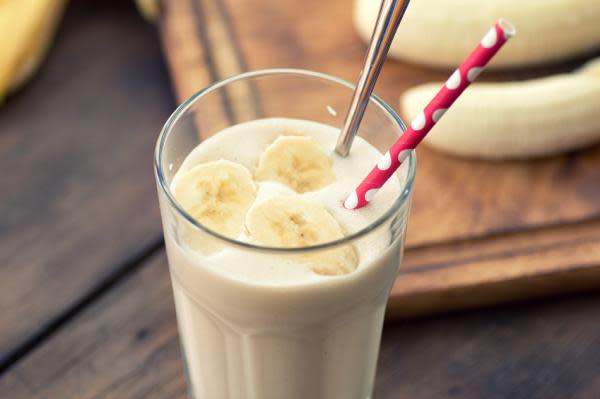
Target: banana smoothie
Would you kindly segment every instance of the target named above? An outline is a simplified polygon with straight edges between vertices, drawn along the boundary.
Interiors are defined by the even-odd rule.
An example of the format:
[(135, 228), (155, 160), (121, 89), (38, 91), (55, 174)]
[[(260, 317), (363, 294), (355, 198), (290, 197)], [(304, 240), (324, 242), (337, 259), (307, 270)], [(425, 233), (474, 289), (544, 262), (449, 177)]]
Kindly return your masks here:
[(404, 185), (408, 167), (402, 167), (397, 176), (383, 186), (367, 207), (354, 211), (344, 209), (341, 202), (382, 156), (378, 150), (360, 137), (356, 138), (350, 155), (344, 159), (333, 152), (339, 129), (319, 123), (295, 119), (271, 118), (257, 120), (229, 127), (201, 143), (182, 162), (170, 184), (171, 199), (189, 216), (181, 221), (174, 217), (166, 197), (160, 197), (166, 243), (189, 390), (196, 399), (246, 398), (251, 399), (366, 399), (371, 397), (386, 300), (399, 267), (408, 207), (407, 202), (393, 212)]

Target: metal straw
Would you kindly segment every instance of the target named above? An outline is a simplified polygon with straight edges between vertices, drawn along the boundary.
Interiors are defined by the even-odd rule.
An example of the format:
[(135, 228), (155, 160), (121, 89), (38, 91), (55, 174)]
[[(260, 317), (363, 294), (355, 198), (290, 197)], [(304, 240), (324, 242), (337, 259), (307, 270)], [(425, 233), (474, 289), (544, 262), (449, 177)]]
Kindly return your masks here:
[(347, 157), (362, 119), (375, 84), (397, 29), (410, 0), (383, 0), (371, 39), (363, 68), (354, 92), (351, 104), (346, 115), (343, 127), (338, 138), (335, 150), (340, 156)]

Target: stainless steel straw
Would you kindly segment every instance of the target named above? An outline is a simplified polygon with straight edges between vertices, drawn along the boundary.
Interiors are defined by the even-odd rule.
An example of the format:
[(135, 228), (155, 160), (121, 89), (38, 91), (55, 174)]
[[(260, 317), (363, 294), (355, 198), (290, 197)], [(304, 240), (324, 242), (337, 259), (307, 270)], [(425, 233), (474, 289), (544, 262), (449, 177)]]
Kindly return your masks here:
[(347, 156), (359, 127), (378, 76), (400, 22), (409, 3), (409, 0), (383, 0), (371, 39), (364, 65), (353, 95), (352, 101), (348, 111), (336, 145), (335, 151), (343, 157)]

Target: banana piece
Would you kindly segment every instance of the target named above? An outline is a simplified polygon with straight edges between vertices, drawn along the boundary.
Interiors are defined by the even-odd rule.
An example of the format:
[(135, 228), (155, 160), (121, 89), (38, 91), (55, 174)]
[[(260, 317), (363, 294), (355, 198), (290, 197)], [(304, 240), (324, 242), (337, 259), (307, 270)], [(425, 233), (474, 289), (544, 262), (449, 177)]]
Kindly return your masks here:
[[(411, 2), (397, 31), (396, 40), (392, 43), (389, 53), (393, 57), (434, 67), (455, 68), (471, 52), (473, 47), (489, 29), (493, 22), (500, 17), (510, 20), (519, 29), (519, 37), (499, 52), (490, 63), (491, 68), (518, 67), (557, 61), (575, 56), (600, 47), (600, 0), (461, 0), (457, 1), (439, 0), (421, 0)], [(359, 35), (368, 43), (379, 9), (380, 1), (368, 0), (355, 0), (354, 23)]]
[(160, 7), (159, 0), (135, 0), (138, 10), (145, 19), (150, 22), (154, 22), (158, 17), (160, 13)]
[[(344, 234), (339, 224), (327, 210), (319, 204), (296, 196), (276, 197), (265, 201), (253, 207), (248, 213), (246, 219), (246, 228), (251, 239), (259, 244), (267, 246), (292, 248), (310, 246), (325, 243), (343, 238)], [(339, 275), (349, 273), (356, 269), (358, 262), (356, 251), (351, 245), (344, 245), (335, 248), (312, 252), (293, 255), (294, 259), (307, 264), (315, 273), (323, 275)]]
[(256, 194), (256, 188), (250, 172), (242, 165), (226, 160), (219, 160), (196, 165), (174, 180), (172, 190), (176, 199), (187, 213), (203, 225), (212, 230), (230, 238), (237, 238), (243, 230), (246, 213), (254, 201)]
[(2, 0), (0, 4), (0, 29), (4, 30), (1, 46), (2, 57), (0, 57), (0, 99), (21, 87), (34, 73), (40, 65), (50, 45), (65, 6), (66, 0)]
[[(589, 145), (600, 140), (600, 119), (597, 114), (600, 109), (600, 57), (573, 73), (556, 75), (532, 80), (506, 83), (476, 83), (471, 85), (447, 112), (425, 139), (426, 143), (432, 147), (451, 154), (488, 159), (525, 158), (548, 155), (572, 150)], [(401, 98), (401, 112), (409, 120), (417, 115), (437, 92), (442, 83), (431, 83), (409, 89)]]
[(579, 72), (600, 79), (600, 57), (595, 59), (594, 59), (584, 64), (579, 70)]
[(317, 190), (336, 180), (332, 168), (332, 161), (322, 149), (317, 141), (312, 138), (304, 136), (279, 136), (263, 153), (260, 158), (254, 175), (258, 181), (270, 180), (285, 184), (299, 193)]

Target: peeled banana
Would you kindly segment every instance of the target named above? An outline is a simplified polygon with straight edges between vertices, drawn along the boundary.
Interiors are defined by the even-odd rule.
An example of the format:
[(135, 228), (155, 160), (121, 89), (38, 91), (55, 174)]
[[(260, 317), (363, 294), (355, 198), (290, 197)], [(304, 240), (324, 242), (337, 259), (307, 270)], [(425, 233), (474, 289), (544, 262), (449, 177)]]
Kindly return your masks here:
[(298, 193), (302, 193), (319, 189), (334, 181), (335, 177), (332, 168), (332, 161), (322, 149), (317, 141), (310, 137), (302, 136), (279, 136), (263, 153), (259, 160), (255, 175), (258, 181), (272, 180), (287, 185)]
[(218, 160), (197, 165), (187, 171), (173, 182), (173, 194), (185, 211), (202, 224), (212, 230), (230, 238), (237, 238), (243, 230), (246, 213), (256, 198), (256, 188), (251, 173), (242, 165), (226, 160)]
[(2, 42), (0, 62), (0, 100), (23, 85), (33, 74), (39, 66), (50, 44), (67, 0), (1, 0), (0, 5), (0, 29), (4, 30)]
[[(389, 52), (394, 57), (435, 67), (454, 68), (471, 52), (473, 44), (478, 42), (482, 34), (486, 32), (491, 24), (500, 17), (506, 18), (515, 24), (519, 30), (519, 38), (504, 49), (489, 64), (490, 68), (516, 67), (562, 60), (600, 47), (600, 1), (594, 0), (461, 0), (457, 1), (439, 0), (418, 0), (410, 3)], [(372, 0), (355, 0), (354, 22), (360, 36), (366, 41), (370, 39), (380, 2)]]
[(135, 0), (138, 9), (141, 15), (147, 20), (151, 22), (155, 21), (158, 17), (160, 13), (160, 7), (159, 0)]
[[(458, 155), (489, 159), (524, 158), (548, 155), (575, 149), (600, 141), (600, 119), (598, 115), (600, 108), (600, 58), (590, 62), (580, 69), (571, 73), (524, 81), (505, 83), (474, 83), (452, 106), (425, 139), (425, 143), (442, 151)], [(436, 93), (442, 83), (431, 83), (409, 89), (401, 98), (401, 113), (409, 119), (417, 115)]]
[[(261, 245), (277, 247), (305, 247), (325, 243), (343, 238), (344, 234), (339, 224), (327, 210), (319, 204), (305, 199), (299, 196), (271, 198), (251, 208), (246, 218), (246, 228), (251, 239)], [(350, 244), (315, 252), (308, 252), (295, 255), (295, 259), (308, 264), (315, 273), (325, 275), (337, 275), (349, 273), (357, 267), (357, 254)]]

